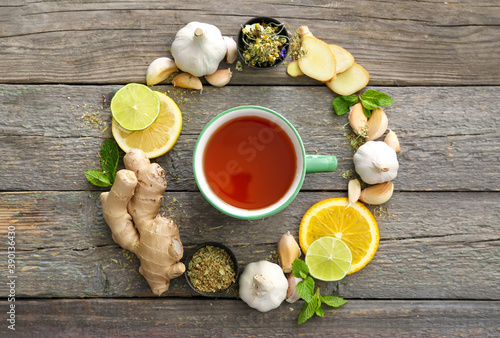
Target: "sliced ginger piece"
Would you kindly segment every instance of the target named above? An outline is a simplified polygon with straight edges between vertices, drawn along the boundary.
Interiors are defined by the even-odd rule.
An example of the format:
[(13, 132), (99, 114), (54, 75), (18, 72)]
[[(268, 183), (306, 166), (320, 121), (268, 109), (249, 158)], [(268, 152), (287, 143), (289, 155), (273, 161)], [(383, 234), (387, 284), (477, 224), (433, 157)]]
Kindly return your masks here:
[(336, 72), (337, 74), (345, 72), (348, 69), (354, 64), (354, 58), (350, 52), (340, 46), (333, 44), (329, 44), (330, 49), (331, 49), (334, 54), (336, 61)]
[(297, 30), (301, 39), (301, 48), (305, 51), (305, 55), (301, 56), (298, 60), (298, 64), (301, 70), (305, 75), (322, 82), (327, 82), (333, 79), (336, 74), (336, 64), (335, 55), (328, 45), (328, 44), (323, 41), (318, 39), (312, 35), (307, 26), (302, 26)]
[(327, 86), (334, 92), (339, 95), (346, 96), (353, 94), (364, 88), (368, 84), (369, 80), (369, 74), (360, 64), (354, 63), (349, 69), (344, 72), (337, 75), (335, 79), (326, 83)]
[(305, 75), (304, 74), (300, 68), (298, 64), (298, 60), (294, 60), (287, 65), (287, 74), (293, 77), (297, 77)]

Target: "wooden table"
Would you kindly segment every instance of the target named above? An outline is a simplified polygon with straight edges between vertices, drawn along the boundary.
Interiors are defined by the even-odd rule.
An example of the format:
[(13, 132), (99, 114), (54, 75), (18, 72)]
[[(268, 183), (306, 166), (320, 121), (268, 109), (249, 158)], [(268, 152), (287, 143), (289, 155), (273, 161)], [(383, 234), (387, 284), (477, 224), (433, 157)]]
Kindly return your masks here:
[[(15, 330), (23, 336), (208, 335), (252, 335), (438, 336), (500, 336), (500, 109), (500, 4), (497, 0), (427, 1), (229, 1), (224, 4), (218, 1), (10, 1), (0, 4), (0, 160), (1, 336), (13, 336), (6, 312), (15, 304)], [(300, 327), (295, 323), (303, 303), (283, 303), (279, 309), (264, 314), (253, 310), (234, 294), (218, 299), (201, 298), (190, 290), (183, 276), (174, 280), (166, 294), (156, 298), (138, 272), (138, 259), (116, 245), (102, 216), (99, 194), (106, 190), (90, 185), (82, 172), (99, 166), (99, 146), (110, 136), (110, 100), (114, 92), (128, 82), (145, 82), (146, 67), (157, 57), (170, 56), (169, 48), (177, 31), (191, 20), (216, 24), (224, 35), (236, 37), (240, 24), (255, 16), (271, 16), (287, 24), (291, 31), (306, 24), (319, 39), (345, 47), (371, 75), (369, 87), (392, 95), (396, 104), (386, 108), (390, 128), (398, 133), (403, 149), (393, 199), (381, 207), (370, 207), (378, 222), (381, 240), (378, 251), (369, 266), (337, 283), (324, 283), (323, 292), (343, 296), (349, 302), (339, 309), (326, 309), (325, 318), (315, 318)], [(352, 168), (352, 151), (344, 134), (347, 117), (334, 115), (331, 102), (337, 96), (322, 84), (306, 77), (289, 78), (283, 66), (265, 72), (246, 68), (235, 72), (229, 85), (220, 89), (206, 85), (202, 93), (175, 88), (167, 83), (153, 88), (168, 93), (179, 105), (183, 114), (183, 131), (174, 149), (156, 161), (167, 170), (168, 186), (162, 210), (178, 221), (186, 252), (203, 241), (220, 241), (233, 249), (241, 266), (256, 260), (273, 259), (279, 237), (288, 230), (296, 237), (301, 217), (311, 205), (325, 198), (346, 196), (347, 180), (340, 174)], [(293, 203), (277, 215), (258, 221), (240, 221), (220, 213), (205, 201), (196, 187), (191, 166), (193, 146), (203, 126), (217, 114), (231, 107), (249, 104), (265, 106), (281, 113), (295, 125), (304, 140), (307, 153), (334, 154), (340, 159), (338, 172), (308, 175), (301, 191)], [(8, 229), (15, 231), (15, 278), (8, 272)]]

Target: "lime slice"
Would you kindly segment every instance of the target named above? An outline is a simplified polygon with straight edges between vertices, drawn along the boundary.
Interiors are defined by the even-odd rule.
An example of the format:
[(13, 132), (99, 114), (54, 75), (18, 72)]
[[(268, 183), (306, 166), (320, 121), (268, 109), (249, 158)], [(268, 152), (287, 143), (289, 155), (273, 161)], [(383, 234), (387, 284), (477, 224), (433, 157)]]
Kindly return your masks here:
[(131, 131), (143, 130), (150, 126), (157, 118), (160, 112), (160, 100), (157, 94), (145, 85), (135, 83), (131, 83), (124, 86), (116, 92), (111, 101), (111, 110), (113, 118), (118, 122), (122, 128)]
[(321, 237), (309, 245), (305, 259), (305, 261), (309, 268), (311, 274), (314, 278), (325, 281), (336, 281), (341, 279), (350, 271), (352, 260), (352, 255), (348, 246), (341, 240), (334, 237)]
[(176, 103), (168, 96), (160, 92), (156, 92), (161, 102), (160, 114), (154, 123), (149, 127), (140, 131), (128, 131), (119, 126), (115, 119), (112, 120), (112, 133), (118, 145), (127, 153), (133, 148), (138, 148), (144, 151), (149, 158), (156, 158), (168, 152), (175, 144), (181, 132), (182, 126), (182, 114)]

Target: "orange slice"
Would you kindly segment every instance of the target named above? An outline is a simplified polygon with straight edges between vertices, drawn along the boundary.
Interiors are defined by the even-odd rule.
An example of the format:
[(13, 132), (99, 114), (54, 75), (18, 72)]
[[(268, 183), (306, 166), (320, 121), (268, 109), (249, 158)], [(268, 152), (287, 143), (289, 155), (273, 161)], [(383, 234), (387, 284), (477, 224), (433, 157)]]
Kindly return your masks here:
[(347, 198), (333, 198), (321, 201), (312, 206), (303, 217), (299, 230), (299, 241), (303, 252), (307, 254), (308, 247), (317, 239), (327, 236), (335, 237), (342, 240), (350, 248), (352, 255), (352, 264), (348, 274), (358, 271), (368, 264), (374, 256), (377, 250), (379, 242), (379, 233), (377, 223), (370, 211), (361, 203), (357, 202), (348, 207), (349, 202)]

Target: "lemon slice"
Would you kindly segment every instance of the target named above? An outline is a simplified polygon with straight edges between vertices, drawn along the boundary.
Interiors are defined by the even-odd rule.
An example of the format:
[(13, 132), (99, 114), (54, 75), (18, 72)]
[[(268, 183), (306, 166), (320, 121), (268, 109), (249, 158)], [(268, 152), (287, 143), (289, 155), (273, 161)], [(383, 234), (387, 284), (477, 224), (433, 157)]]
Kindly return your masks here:
[(112, 133), (117, 143), (123, 151), (127, 152), (133, 148), (137, 148), (143, 150), (149, 158), (159, 157), (172, 149), (180, 134), (182, 127), (182, 115), (180, 109), (173, 100), (166, 95), (160, 92), (155, 92), (159, 98), (161, 103), (161, 107), (159, 115), (155, 122), (145, 130), (137, 131), (127, 131), (120, 126), (114, 118), (112, 122)]
[(321, 201), (312, 206), (303, 217), (299, 230), (299, 241), (303, 252), (307, 253), (310, 245), (316, 240), (322, 237), (327, 236), (335, 237), (342, 240), (349, 248), (352, 254), (352, 265), (348, 274), (358, 271), (368, 264), (374, 256), (379, 244), (379, 233), (376, 221), (371, 213), (362, 203), (358, 202), (347, 207), (349, 203), (347, 198), (333, 198)]
[(305, 259), (306, 264), (309, 267), (310, 273), (314, 278), (326, 281), (337, 281), (345, 277), (351, 268), (352, 256), (351, 252), (347, 245), (341, 240), (334, 237), (325, 236), (315, 240), (309, 247)]
[(158, 117), (160, 110), (160, 100), (157, 94), (145, 85), (134, 83), (130, 83), (118, 90), (113, 97), (110, 105), (113, 118), (118, 122), (122, 128), (131, 131), (143, 130), (150, 126)]

